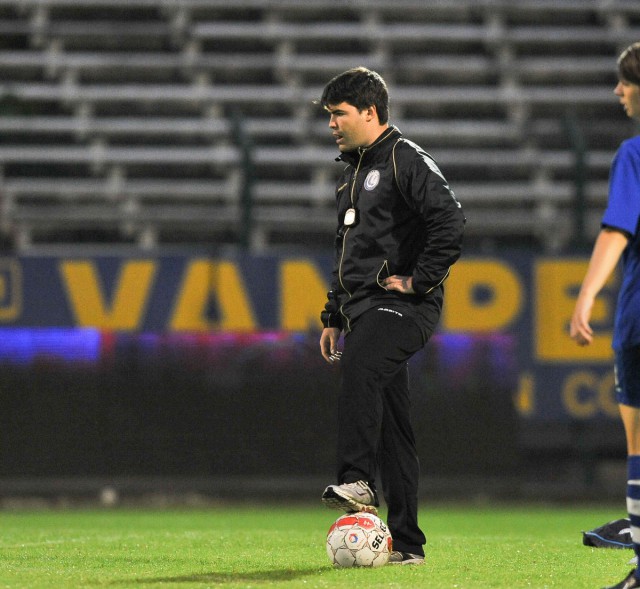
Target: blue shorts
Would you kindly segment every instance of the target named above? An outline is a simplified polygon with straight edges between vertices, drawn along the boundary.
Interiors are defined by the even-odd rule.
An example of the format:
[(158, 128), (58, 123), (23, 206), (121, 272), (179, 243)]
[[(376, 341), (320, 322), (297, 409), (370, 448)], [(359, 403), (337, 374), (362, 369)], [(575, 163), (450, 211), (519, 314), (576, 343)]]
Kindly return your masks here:
[(640, 346), (620, 350), (615, 352), (615, 387), (616, 401), (620, 404), (626, 405), (640, 409)]

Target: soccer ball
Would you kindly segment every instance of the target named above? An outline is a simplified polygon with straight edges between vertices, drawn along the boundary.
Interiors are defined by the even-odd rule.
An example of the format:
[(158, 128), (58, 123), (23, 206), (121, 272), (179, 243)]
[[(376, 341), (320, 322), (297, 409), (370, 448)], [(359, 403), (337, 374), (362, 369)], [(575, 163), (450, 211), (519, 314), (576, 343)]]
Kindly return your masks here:
[(387, 564), (392, 548), (392, 537), (385, 523), (375, 515), (363, 512), (342, 515), (333, 523), (328, 532), (327, 537), (326, 548), (329, 558), (334, 565), (340, 567), (379, 567)]

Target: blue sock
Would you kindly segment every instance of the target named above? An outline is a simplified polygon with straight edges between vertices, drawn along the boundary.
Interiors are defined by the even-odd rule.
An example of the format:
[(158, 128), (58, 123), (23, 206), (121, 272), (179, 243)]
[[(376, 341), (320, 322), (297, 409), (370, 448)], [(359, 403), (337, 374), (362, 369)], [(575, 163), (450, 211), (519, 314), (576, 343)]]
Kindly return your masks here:
[[(633, 545), (633, 549), (640, 562), (640, 455), (629, 455), (627, 459), (628, 474), (627, 489), (627, 509), (631, 524), (631, 533)], [(640, 579), (640, 566), (636, 568), (636, 576)]]

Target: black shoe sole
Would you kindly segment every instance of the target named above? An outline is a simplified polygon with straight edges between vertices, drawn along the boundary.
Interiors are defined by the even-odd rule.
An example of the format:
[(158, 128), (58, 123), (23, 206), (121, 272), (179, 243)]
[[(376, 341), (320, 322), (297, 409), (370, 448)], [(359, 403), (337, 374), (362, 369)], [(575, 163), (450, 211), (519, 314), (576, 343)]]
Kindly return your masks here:
[(327, 507), (343, 511), (347, 513), (365, 512), (377, 515), (378, 513), (377, 508), (374, 506), (361, 503), (350, 498), (344, 497), (335, 492), (334, 487), (328, 487), (324, 492), (322, 496), (322, 501)]

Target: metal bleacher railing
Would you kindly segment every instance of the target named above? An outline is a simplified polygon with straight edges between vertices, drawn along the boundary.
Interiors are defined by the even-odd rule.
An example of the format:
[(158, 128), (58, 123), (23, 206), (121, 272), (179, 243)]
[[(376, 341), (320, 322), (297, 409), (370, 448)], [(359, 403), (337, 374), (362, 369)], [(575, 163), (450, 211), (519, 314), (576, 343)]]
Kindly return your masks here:
[(605, 200), (608, 168), (618, 142), (630, 134), (630, 126), (618, 112), (612, 92), (615, 81), (615, 57), (620, 48), (640, 37), (640, 5), (626, 0), (529, 0), (354, 2), (349, 3), (242, 0), (231, 5), (215, 0), (0, 0), (0, 30), (6, 33), (0, 53), (0, 199), (0, 228), (20, 248), (50, 241), (96, 238), (137, 242), (148, 247), (178, 241), (237, 242), (246, 224), (242, 218), (243, 156), (234, 131), (238, 116), (251, 142), (252, 248), (291, 243), (330, 244), (333, 228), (333, 180), (339, 170), (322, 111), (314, 102), (327, 78), (356, 64), (380, 70), (391, 86), (393, 123), (434, 154), (468, 213), (471, 239), (530, 239), (553, 251), (571, 242), (575, 203), (575, 157), (563, 120), (570, 114), (581, 128), (586, 142), (585, 231), (594, 232)]

